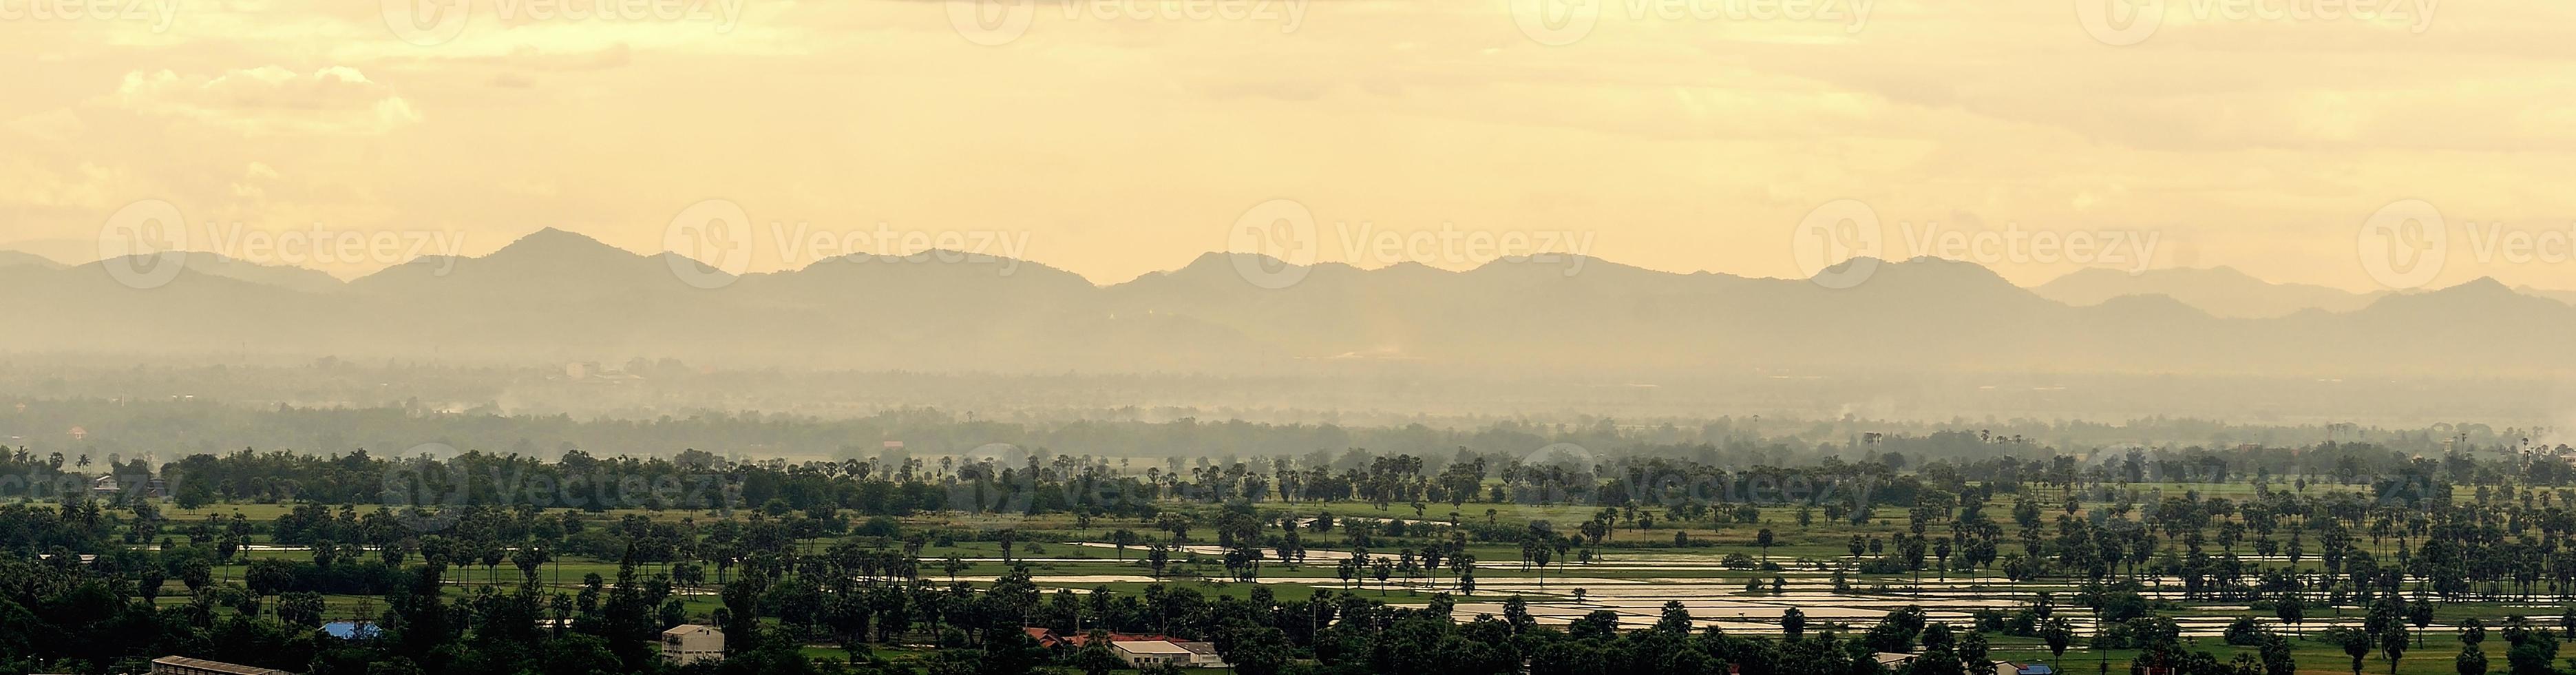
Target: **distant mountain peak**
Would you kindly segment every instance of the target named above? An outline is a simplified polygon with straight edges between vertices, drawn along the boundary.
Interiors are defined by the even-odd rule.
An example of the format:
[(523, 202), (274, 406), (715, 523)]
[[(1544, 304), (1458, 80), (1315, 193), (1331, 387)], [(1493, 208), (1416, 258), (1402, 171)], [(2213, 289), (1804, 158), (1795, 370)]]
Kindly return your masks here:
[(2528, 303), (2532, 301), (2555, 302), (2541, 297), (2522, 293), (2491, 277), (2480, 277), (2469, 281), (2441, 289), (2406, 295), (2421, 298), (2448, 306), (2500, 306), (2509, 303)]
[(2367, 310), (2385, 316), (2399, 316), (2421, 321), (2472, 321), (2502, 317), (2525, 317), (2565, 311), (2566, 306), (2557, 300), (2521, 293), (2490, 277), (2483, 277), (2463, 283), (2431, 291), (2389, 294), (2370, 306)]
[(1240, 269), (1283, 270), (1299, 266), (1266, 254), (1217, 251), (1200, 254), (1189, 263), (1177, 269), (1159, 272), (1148, 272), (1144, 277), (1164, 276), (1186, 278), (1196, 278), (1212, 275), (1236, 275)]
[(2207, 312), (2170, 296), (2161, 294), (2141, 294), (2114, 297), (2090, 308), (2104, 315), (2136, 317), (2149, 317), (2160, 320), (2183, 316), (2205, 318), (2212, 316)]
[(521, 238), (504, 247), (493, 255), (532, 253), (551, 255), (594, 255), (606, 252), (614, 252), (623, 257), (642, 257), (610, 245), (590, 236), (554, 227), (545, 227)]
[(1038, 263), (994, 253), (938, 248), (929, 248), (909, 253), (890, 253), (856, 252), (824, 258), (808, 265), (818, 265), (826, 263), (857, 263), (906, 262), (975, 264), (1011, 264), (1034, 265)]
[(218, 253), (202, 251), (164, 251), (157, 253), (141, 253), (100, 260), (80, 267), (84, 269), (102, 269), (111, 264), (175, 264), (189, 273), (277, 287), (304, 292), (329, 292), (338, 290), (345, 284), (337, 278), (317, 270), (283, 264), (273, 264), (237, 259)]
[(1223, 251), (1211, 251), (1197, 257), (1183, 269), (1207, 266), (1221, 266), (1233, 264), (1239, 260), (1285, 265), (1287, 261), (1266, 254)]
[(2438, 293), (2491, 294), (2515, 294), (2512, 289), (2495, 278), (2483, 276), (2451, 287), (2441, 289)]
[(1451, 271), (1433, 267), (1425, 263), (1409, 260), (1404, 260), (1382, 268), (1376, 271), (1385, 272), (1414, 273), (1451, 273)]
[[(2232, 266), (2220, 265), (2206, 268), (2164, 268), (2191, 270), (2213, 276), (2260, 281), (2266, 283), (2274, 283), (2254, 276)], [(2147, 270), (2151, 272), (2156, 270)]]
[(1991, 269), (1977, 263), (1931, 256), (1920, 256), (1909, 259), (1887, 260), (1864, 257), (1857, 257), (1818, 272), (1817, 277), (1842, 273), (1853, 265), (1877, 264), (1870, 279), (1880, 279), (1882, 275), (1917, 283), (1998, 283), (2018, 289)]
[(2320, 285), (2267, 281), (2230, 266), (2205, 267), (2166, 267), (2132, 272), (2124, 269), (2096, 267), (2077, 270), (2031, 288), (2034, 293), (2054, 301), (2078, 307), (2097, 305), (2121, 296), (2160, 295), (2170, 297), (2212, 316), (2231, 318), (2265, 318), (2287, 316), (2311, 309), (2339, 313), (2359, 310), (2379, 297), (2379, 293), (2362, 294)]
[(2041, 285), (2063, 287), (2085, 284), (2103, 284), (2129, 282), (2145, 283), (2236, 284), (2266, 286), (2278, 286), (2289, 285), (2256, 277), (2232, 266), (2221, 265), (2208, 267), (2164, 267), (2136, 270), (2113, 267), (2085, 267), (2060, 276)]
[(31, 253), (12, 250), (0, 250), (0, 267), (21, 266), (27, 266), (45, 269), (62, 269), (66, 266), (59, 262)]

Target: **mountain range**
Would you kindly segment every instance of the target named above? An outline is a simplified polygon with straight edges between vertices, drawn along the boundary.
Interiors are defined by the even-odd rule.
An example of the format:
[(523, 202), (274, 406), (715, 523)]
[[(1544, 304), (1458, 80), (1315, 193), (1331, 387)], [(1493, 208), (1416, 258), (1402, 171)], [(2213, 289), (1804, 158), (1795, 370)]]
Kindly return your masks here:
[(2387, 293), (2356, 293), (2324, 286), (2266, 282), (2229, 267), (2206, 268), (2170, 268), (2149, 270), (2133, 274), (2106, 268), (2086, 268), (2031, 288), (2039, 296), (2071, 305), (2093, 306), (2121, 296), (2163, 295), (2215, 316), (2231, 318), (2274, 318), (2312, 309), (2338, 313), (2362, 309)]
[(64, 267), (61, 263), (29, 253), (14, 251), (0, 250), (0, 268), (22, 266), (31, 266), (49, 269), (58, 269)]
[(1307, 266), (1299, 283), (1273, 290), (1246, 281), (1241, 266), (1287, 264), (1246, 254), (1209, 253), (1180, 268), (1106, 286), (1038, 263), (938, 253), (900, 261), (864, 256), (827, 260), (798, 270), (724, 277), (720, 289), (693, 288), (673, 272), (698, 263), (671, 254), (640, 255), (570, 232), (547, 229), (484, 257), (427, 257), (346, 282), (306, 269), (257, 265), (203, 253), (126, 263), (180, 265), (174, 280), (153, 289), (125, 287), (97, 264), (62, 266), (0, 256), (0, 316), (10, 317), (9, 354), (64, 352), (192, 357), (251, 353), (495, 364), (672, 357), (709, 365), (1044, 373), (1193, 372), (1216, 374), (1470, 372), (1635, 375), (1752, 371), (1787, 376), (1888, 370), (2161, 373), (2210, 372), (2329, 377), (2388, 375), (2527, 377), (2576, 369), (2560, 337), (2576, 325), (2576, 306), (2486, 279), (2430, 292), (2370, 295), (2260, 280), (2229, 269), (2078, 273), (2026, 290), (1975, 264), (1928, 258), (1880, 262), (1865, 283), (1843, 290), (1798, 280), (1655, 271), (1598, 260), (1499, 261), (1460, 272), (1407, 263), (1369, 270), (1331, 262)]

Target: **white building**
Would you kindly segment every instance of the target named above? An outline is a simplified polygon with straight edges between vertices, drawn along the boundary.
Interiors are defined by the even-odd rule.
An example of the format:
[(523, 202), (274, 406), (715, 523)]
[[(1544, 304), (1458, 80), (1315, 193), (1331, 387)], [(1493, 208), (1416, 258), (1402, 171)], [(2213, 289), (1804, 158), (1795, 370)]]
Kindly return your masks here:
[(1230, 664), (1225, 663), (1219, 655), (1213, 643), (1197, 641), (1176, 641), (1172, 644), (1190, 652), (1190, 660), (1182, 665), (1186, 667), (1203, 668), (1231, 668)]
[(707, 661), (718, 661), (724, 657), (725, 634), (711, 626), (691, 624), (674, 627), (662, 633), (662, 657), (665, 662), (674, 665), (686, 665)]
[(1121, 661), (1131, 667), (1142, 669), (1153, 666), (1171, 664), (1187, 667), (1192, 664), (1192, 651), (1168, 641), (1149, 640), (1145, 641), (1121, 641), (1112, 643), (1112, 650)]

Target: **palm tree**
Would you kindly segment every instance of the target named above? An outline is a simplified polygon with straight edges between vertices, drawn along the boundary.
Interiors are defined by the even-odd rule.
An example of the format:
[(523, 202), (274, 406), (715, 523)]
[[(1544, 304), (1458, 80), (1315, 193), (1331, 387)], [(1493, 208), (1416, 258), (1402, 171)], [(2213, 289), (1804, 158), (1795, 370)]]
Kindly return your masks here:
[(1126, 529), (1118, 529), (1112, 533), (1111, 538), (1117, 553), (1117, 560), (1122, 563), (1124, 549), (1137, 543), (1140, 538), (1134, 531)]
[(2383, 656), (2388, 662), (2391, 675), (2395, 675), (2399, 662), (2409, 645), (2405, 629), (2401, 626), (2392, 626), (2380, 636), (2380, 646)]
[(2072, 632), (2063, 617), (2049, 619), (2039, 633), (2052, 655), (2051, 671), (2059, 671), (2058, 665), (2071, 643)]
[(2294, 637), (2304, 638), (2299, 631), (2304, 619), (2304, 604), (2297, 593), (2293, 592), (2284, 595), (2276, 604), (2276, 617), (2294, 626)]
[(2335, 627), (2328, 630), (2324, 635), (2328, 641), (2339, 645), (2350, 658), (2351, 669), (2354, 675), (2360, 675), (2363, 661), (2374, 646), (2371, 635), (2345, 627)]

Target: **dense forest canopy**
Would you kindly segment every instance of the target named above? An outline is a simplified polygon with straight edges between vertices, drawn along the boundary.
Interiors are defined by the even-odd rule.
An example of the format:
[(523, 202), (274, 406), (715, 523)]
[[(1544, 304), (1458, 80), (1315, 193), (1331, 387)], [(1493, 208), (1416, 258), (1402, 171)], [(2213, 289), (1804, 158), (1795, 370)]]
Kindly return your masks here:
[[(2291, 640), (2264, 626), (2230, 627), (2234, 664), (2194, 649), (2160, 610), (2195, 602), (2256, 603), (2299, 625), (2293, 605), (2350, 606), (2372, 618), (2364, 631), (2336, 624), (2317, 637), (2368, 652), (2405, 641), (2435, 601), (2576, 599), (2568, 456), (2496, 447), (2423, 458), (2375, 444), (2330, 442), (2295, 448), (2137, 449), (2079, 457), (1990, 433), (1946, 432), (1929, 436), (1870, 435), (1855, 453), (1781, 465), (1722, 466), (1720, 445), (1631, 443), (1600, 455), (1561, 442), (1524, 455), (1455, 449), (1440, 459), (1353, 449), (1232, 461), (1198, 458), (1143, 463), (1040, 451), (841, 460), (738, 462), (697, 450), (648, 459), (569, 450), (553, 459), (475, 451), (403, 457), (248, 450), (84, 467), (21, 450), (0, 457), (0, 471), (32, 476), (138, 473), (171, 492), (70, 490), (0, 508), (0, 667), (91, 672), (130, 667), (152, 653), (190, 653), (318, 673), (905, 672), (1013, 674), (1045, 669), (1107, 672), (1104, 651), (1042, 648), (1032, 630), (1142, 632), (1211, 641), (1247, 673), (1571, 673), (1975, 675), (1991, 639), (2041, 640), (2060, 653), (2073, 632), (2045, 590), (1956, 626), (1906, 606), (1870, 623), (1780, 617), (1781, 637), (1739, 636), (1695, 622), (1678, 601), (1639, 631), (1605, 609), (1561, 627), (1539, 625), (1520, 598), (1463, 622), (1450, 609), (1487, 574), (1533, 573), (1618, 550), (1689, 550), (1730, 532), (1761, 528), (1724, 566), (1750, 575), (1747, 593), (1780, 593), (1784, 563), (1831, 573), (1835, 589), (1913, 577), (1994, 571), (2015, 583), (2075, 585), (2072, 602), (2094, 613), (2084, 637), (2096, 650), (2122, 649), (2135, 668), (2181, 675), (2292, 675)], [(1137, 590), (1046, 591), (1013, 554), (1077, 537), (1137, 548), (1156, 582)], [(1168, 572), (1253, 584), (1336, 548), (1343, 583), (1401, 577), (1410, 597), (1431, 577), (1429, 604), (1409, 607), (1327, 589), (1288, 599), (1266, 584), (1214, 597), (1164, 580)], [(696, 619), (723, 626), (732, 639), (722, 664), (672, 667), (654, 657), (657, 631)], [(2508, 622), (2511, 673), (2553, 675), (2556, 632)], [(1772, 561), (1780, 521), (1852, 532), (1848, 549)], [(357, 597), (382, 636), (344, 642), (313, 631), (337, 598)], [(971, 564), (927, 552), (995, 544), (1012, 570), (987, 583), (953, 579)], [(274, 518), (165, 519), (162, 512), (264, 504), (286, 508)], [(614, 563), (573, 583), (545, 580), (566, 559)], [(847, 661), (805, 659), (798, 650), (821, 640), (853, 650)], [(936, 645), (907, 666), (856, 655)], [(1422, 518), (1334, 518), (1335, 503)], [(1671, 543), (1638, 537), (1662, 519)]]
[[(1988, 639), (2056, 647), (2072, 639), (2171, 675), (2293, 675), (2292, 653), (2326, 641), (2382, 649), (2408, 630), (2395, 618), (2299, 635), (2299, 608), (2403, 618), (2445, 601), (2490, 607), (2576, 597), (2574, 454), (2539, 430), (2472, 425), (2260, 427), (2161, 417), (2116, 424), (1999, 421), (1934, 424), (1751, 417), (1680, 421), (1361, 426), (1176, 420), (999, 421), (926, 408), (848, 418), (733, 412), (644, 420), (375, 408), (236, 406), (194, 401), (31, 400), (9, 420), (45, 426), (86, 419), (81, 436), (0, 451), (0, 671), (108, 673), (175, 652), (316, 673), (904, 672), (1008, 674), (1115, 669), (1103, 650), (1042, 647), (1028, 630), (1149, 634), (1212, 642), (1246, 673), (1572, 673), (1978, 675)], [(1565, 575), (1565, 565), (1636, 554), (1694, 556), (1752, 596), (1783, 594), (1788, 574), (1829, 575), (1835, 594), (1889, 594), (1931, 575), (2001, 579), (2012, 605), (1941, 620), (1909, 606), (1873, 620), (1778, 618), (1781, 635), (1731, 635), (1674, 602), (1647, 626), (1605, 609), (1563, 625), (1542, 625), (1523, 601), (1478, 586)], [(2276, 613), (2282, 624), (2230, 626), (2234, 663), (2194, 648), (2170, 615), (2200, 603)], [(654, 656), (657, 631), (691, 621), (723, 626), (731, 638), (722, 664), (672, 667)], [(2551, 675), (2557, 632), (2521, 627), (2495, 659), (2516, 675)], [(1152, 576), (1149, 584), (1070, 584), (1032, 564)], [(382, 629), (377, 638), (345, 642), (312, 630), (325, 618), (355, 618)], [(1021, 558), (1042, 547), (1115, 548), (1115, 560)], [(1264, 582), (1325, 573), (1344, 591)], [(2058, 601), (2094, 612), (2069, 626)], [(1498, 604), (1495, 612), (1453, 612), (1468, 601)], [(267, 446), (215, 438), (292, 438)], [(847, 658), (808, 658), (822, 644)]]

